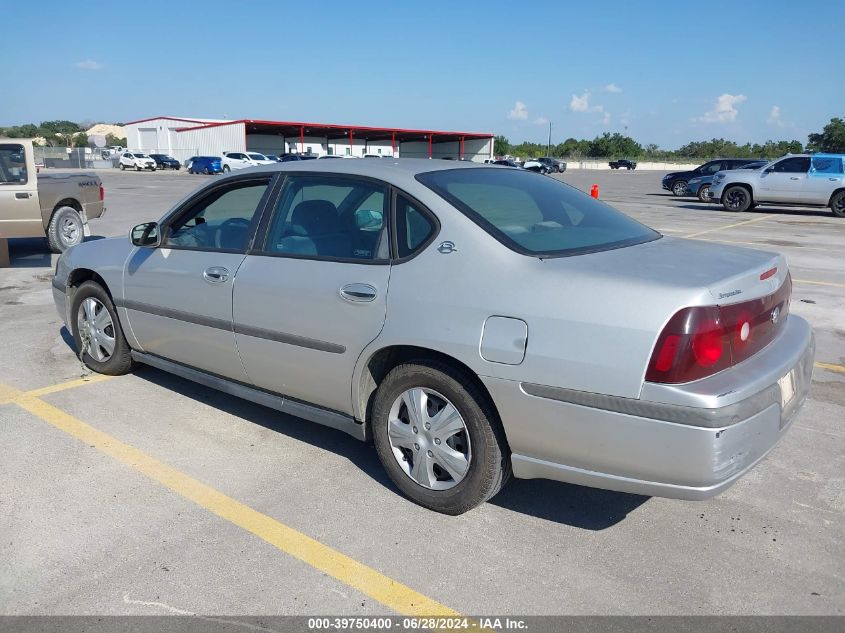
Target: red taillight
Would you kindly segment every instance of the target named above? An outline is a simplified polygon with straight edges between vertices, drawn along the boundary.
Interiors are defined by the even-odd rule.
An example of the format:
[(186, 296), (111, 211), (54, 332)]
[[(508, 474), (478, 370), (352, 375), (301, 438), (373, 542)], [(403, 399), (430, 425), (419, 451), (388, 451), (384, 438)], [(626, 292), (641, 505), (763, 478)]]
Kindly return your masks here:
[(706, 306), (683, 308), (671, 318), (659, 336), (650, 360), (646, 374), (646, 380), (661, 383), (681, 383), (699, 379), (713, 374), (745, 360), (762, 349), (772, 341), (785, 323), (788, 312), (791, 293), (791, 278), (789, 274), (777, 292), (762, 298), (725, 306)]
[(99, 186), (99, 199), (100, 201), (104, 201), (104, 199), (105, 193), (103, 184), (101, 183)]

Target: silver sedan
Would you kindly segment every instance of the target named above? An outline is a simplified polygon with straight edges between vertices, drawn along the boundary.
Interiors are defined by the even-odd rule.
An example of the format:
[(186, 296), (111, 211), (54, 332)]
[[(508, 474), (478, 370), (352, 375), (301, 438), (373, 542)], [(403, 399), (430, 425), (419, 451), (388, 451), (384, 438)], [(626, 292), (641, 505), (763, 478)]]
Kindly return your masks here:
[(790, 312), (791, 279), (783, 256), (773, 253), (666, 237), (566, 184), (533, 173), (462, 163), (403, 159), (375, 161), (309, 161), (249, 169), (210, 183), (178, 203), (159, 220), (134, 227), (129, 236), (76, 245), (60, 258), (53, 284), (55, 302), (88, 366), (96, 372), (123, 375), (139, 362), (372, 442), (391, 480), (413, 501), (446, 514), (463, 513), (495, 495), (510, 477), (543, 478), (634, 493), (686, 499), (703, 499), (724, 490), (762, 459), (783, 436), (809, 391), (815, 343), (809, 323)]

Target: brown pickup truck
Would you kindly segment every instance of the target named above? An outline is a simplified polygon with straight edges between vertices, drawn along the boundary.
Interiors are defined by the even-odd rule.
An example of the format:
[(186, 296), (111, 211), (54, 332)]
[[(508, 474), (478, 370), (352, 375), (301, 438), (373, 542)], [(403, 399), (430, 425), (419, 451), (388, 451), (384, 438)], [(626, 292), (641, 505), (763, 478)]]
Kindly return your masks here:
[(104, 189), (99, 176), (89, 173), (38, 174), (35, 164), (32, 141), (24, 139), (0, 139), (0, 241), (10, 238), (27, 237), (46, 237), (50, 248), (54, 252), (62, 252), (83, 241), (84, 236), (89, 235), (88, 220), (101, 217), (104, 212)]

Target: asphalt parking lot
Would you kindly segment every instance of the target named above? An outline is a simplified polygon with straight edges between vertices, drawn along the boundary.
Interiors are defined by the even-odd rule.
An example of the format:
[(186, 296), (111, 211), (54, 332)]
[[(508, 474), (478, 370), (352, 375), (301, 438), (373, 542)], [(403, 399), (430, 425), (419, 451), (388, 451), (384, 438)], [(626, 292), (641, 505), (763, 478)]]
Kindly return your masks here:
[[(690, 199), (677, 199), (660, 189), (661, 172), (572, 171), (558, 177), (584, 190), (598, 183), (601, 198), (665, 234), (785, 252), (794, 278), (792, 310), (811, 321), (818, 341), (813, 393), (784, 441), (754, 470), (721, 496), (701, 503), (634, 496), (542, 481), (515, 481), (489, 503), (460, 517), (441, 516), (407, 502), (388, 481), (372, 448), (335, 431), (232, 398), (150, 368), (116, 379), (81, 378), (80, 364), (53, 305), (50, 282), (55, 262), (39, 239), (11, 241), (12, 269), (0, 269), (0, 540), (0, 614), (298, 614), (457, 613), (470, 614), (845, 614), (845, 265), (845, 222), (827, 211), (762, 207), (739, 215)], [(173, 203), (210, 178), (171, 172), (123, 173), (99, 172), (106, 186), (107, 215), (90, 223), (95, 236), (124, 235), (136, 223), (158, 219)]]

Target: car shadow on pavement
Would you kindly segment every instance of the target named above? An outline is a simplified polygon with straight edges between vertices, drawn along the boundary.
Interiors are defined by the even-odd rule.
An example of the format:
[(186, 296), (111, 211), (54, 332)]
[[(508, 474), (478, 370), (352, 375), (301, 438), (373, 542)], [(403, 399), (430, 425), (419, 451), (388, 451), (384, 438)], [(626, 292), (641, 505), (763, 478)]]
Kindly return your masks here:
[(525, 480), (513, 479), (499, 494), (489, 501), (491, 504), (520, 513), (586, 530), (598, 531), (611, 527), (627, 518), (628, 514), (648, 501), (649, 497), (539, 479)]
[[(831, 218), (835, 218), (828, 208), (798, 208), (758, 205), (757, 207), (748, 210), (742, 213), (749, 214), (759, 214), (802, 217), (803, 216), (811, 216)], [(716, 203), (699, 203), (695, 204), (683, 204), (677, 205), (677, 208), (683, 208), (701, 211), (727, 212), (722, 206)]]

